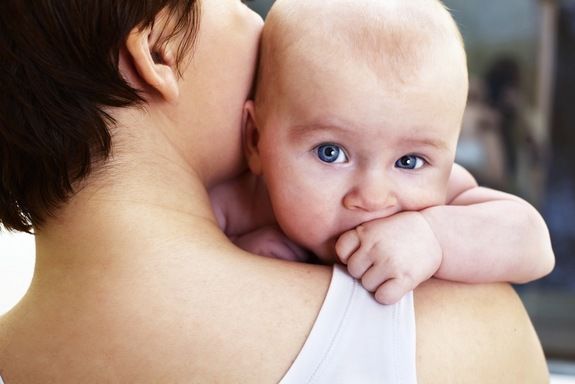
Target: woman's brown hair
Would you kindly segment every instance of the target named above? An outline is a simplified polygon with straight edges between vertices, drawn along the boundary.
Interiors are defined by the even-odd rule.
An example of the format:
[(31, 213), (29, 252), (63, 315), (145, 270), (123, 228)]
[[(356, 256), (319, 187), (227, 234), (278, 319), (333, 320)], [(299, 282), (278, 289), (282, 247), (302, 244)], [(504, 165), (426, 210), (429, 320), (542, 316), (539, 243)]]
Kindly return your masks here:
[(74, 185), (89, 175), (96, 161), (106, 160), (112, 147), (109, 126), (115, 122), (106, 111), (109, 107), (125, 107), (140, 104), (143, 100), (139, 93), (124, 80), (118, 69), (119, 52), (131, 30), (136, 27), (144, 28), (151, 25), (159, 11), (165, 9), (173, 19), (175, 28), (166, 33), (160, 44), (177, 35), (183, 34), (178, 51), (178, 60), (191, 45), (197, 29), (199, 6), (195, 0), (1, 0), (0, 5), (0, 134), (0, 222), (6, 229), (30, 232), (42, 225), (49, 216), (74, 193)]

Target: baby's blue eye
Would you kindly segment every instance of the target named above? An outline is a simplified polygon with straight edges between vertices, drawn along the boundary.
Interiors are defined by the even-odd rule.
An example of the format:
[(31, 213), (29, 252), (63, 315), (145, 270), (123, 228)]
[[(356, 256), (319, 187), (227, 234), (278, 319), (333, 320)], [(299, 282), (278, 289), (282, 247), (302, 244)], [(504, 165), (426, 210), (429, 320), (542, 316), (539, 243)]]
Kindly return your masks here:
[(338, 146), (339, 145), (333, 144), (321, 144), (315, 148), (315, 151), (320, 160), (326, 163), (343, 163), (348, 161), (347, 157), (343, 149)]
[(414, 155), (405, 155), (396, 161), (395, 166), (402, 169), (408, 169), (410, 170), (417, 169), (423, 166), (425, 162), (421, 157)]

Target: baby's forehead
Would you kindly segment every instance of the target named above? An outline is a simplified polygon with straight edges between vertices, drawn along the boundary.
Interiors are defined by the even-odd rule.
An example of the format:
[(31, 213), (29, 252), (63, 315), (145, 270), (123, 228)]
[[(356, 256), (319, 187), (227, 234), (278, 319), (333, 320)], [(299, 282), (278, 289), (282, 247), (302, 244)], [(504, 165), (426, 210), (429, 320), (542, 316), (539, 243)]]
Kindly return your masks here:
[[(362, 89), (370, 84), (388, 90), (400, 92), (409, 87), (428, 88), (439, 84), (438, 93), (456, 95), (450, 103), (459, 106), (465, 103), (466, 94), (467, 66), (461, 36), (449, 12), (436, 0), (281, 0), (277, 0), (268, 16), (262, 37), (261, 53), (256, 86), (256, 103), (261, 111), (268, 111), (270, 106), (277, 106), (279, 100), (304, 92), (309, 102), (325, 96), (322, 83), (336, 83), (342, 85), (334, 94), (344, 97), (351, 91)], [(347, 83), (343, 77), (350, 79)]]
[(465, 61), (461, 36), (448, 11), (437, 0), (332, 0), (328, 2), (315, 0), (278, 0), (266, 22), (262, 46), (263, 61), (272, 60), (279, 71), (299, 66), (298, 70), (304, 70), (306, 62), (331, 60), (343, 64), (347, 62), (369, 66), (374, 70), (395, 78), (412, 77), (413, 73), (425, 67), (428, 61), (438, 57), (461, 56)]
[(386, 47), (390, 56), (400, 47), (408, 42), (425, 40), (438, 42), (448, 38), (451, 43), (455, 41), (462, 43), (461, 35), (450, 14), (438, 0), (334, 0), (326, 1), (318, 0), (278, 0), (267, 17), (263, 36), (269, 35), (268, 41), (281, 47), (286, 48), (294, 45), (307, 44), (320, 48), (327, 42), (358, 48), (378, 46)]

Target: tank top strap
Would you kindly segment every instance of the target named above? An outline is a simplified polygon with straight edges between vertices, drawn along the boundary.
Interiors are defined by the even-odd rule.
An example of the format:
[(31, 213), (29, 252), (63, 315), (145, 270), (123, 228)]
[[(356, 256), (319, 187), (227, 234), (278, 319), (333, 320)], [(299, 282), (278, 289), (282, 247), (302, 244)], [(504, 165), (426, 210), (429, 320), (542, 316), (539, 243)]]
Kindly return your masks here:
[(366, 290), (340, 266), (334, 266), (332, 279), (324, 302), (310, 333), (299, 354), (282, 380), (280, 384), (329, 383), (385, 383), (412, 384), (416, 383), (415, 356), (415, 317), (412, 291), (404, 296), (398, 303), (391, 305), (383, 305), (376, 302), (371, 293)]

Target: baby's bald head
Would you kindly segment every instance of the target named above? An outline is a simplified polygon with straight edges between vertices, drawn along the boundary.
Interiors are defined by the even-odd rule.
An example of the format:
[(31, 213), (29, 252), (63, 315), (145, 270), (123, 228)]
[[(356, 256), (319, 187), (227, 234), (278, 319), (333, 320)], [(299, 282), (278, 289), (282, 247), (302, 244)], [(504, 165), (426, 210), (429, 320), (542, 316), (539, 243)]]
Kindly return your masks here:
[(462, 70), (461, 76), (467, 76), (465, 53), (460, 33), (450, 14), (439, 0), (277, 0), (267, 17), (262, 36), (261, 53), (256, 89), (256, 104), (263, 110), (271, 99), (281, 95), (282, 82), (294, 80), (296, 75), (307, 67), (326, 68), (326, 62), (365, 68), (375, 72), (381, 81), (399, 86), (406, 82), (417, 81), (417, 77), (430, 65), (440, 65), (448, 60)]

